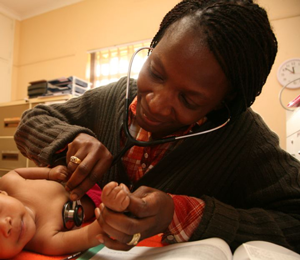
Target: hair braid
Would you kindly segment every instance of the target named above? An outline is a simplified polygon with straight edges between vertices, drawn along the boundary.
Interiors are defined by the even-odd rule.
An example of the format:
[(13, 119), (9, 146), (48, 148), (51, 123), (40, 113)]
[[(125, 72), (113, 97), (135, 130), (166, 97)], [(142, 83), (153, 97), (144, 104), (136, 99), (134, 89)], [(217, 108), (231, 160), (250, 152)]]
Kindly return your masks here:
[[(238, 115), (252, 105), (256, 97), (260, 94), (263, 87), (272, 67), (277, 51), (277, 41), (275, 36), (272, 31), (267, 14), (264, 9), (255, 4), (250, 0), (184, 0), (175, 6), (164, 18), (161, 24), (158, 32), (152, 40), (151, 47), (155, 47), (163, 36), (168, 28), (177, 21), (186, 16), (191, 18), (191, 27), (195, 32), (204, 33), (208, 47), (213, 53), (223, 70), (231, 86), (236, 93), (236, 97), (228, 104), (233, 117)], [(214, 113), (212, 118), (216, 117), (216, 113)]]
[(179, 3), (170, 11), (166, 14), (162, 21), (160, 25), (160, 29), (159, 30), (154, 37), (151, 43), (151, 47), (155, 47), (160, 40), (164, 34), (167, 28), (174, 22), (179, 20), (186, 15), (194, 12), (200, 9), (204, 2), (207, 2), (204, 0), (183, 0), (183, 1)]

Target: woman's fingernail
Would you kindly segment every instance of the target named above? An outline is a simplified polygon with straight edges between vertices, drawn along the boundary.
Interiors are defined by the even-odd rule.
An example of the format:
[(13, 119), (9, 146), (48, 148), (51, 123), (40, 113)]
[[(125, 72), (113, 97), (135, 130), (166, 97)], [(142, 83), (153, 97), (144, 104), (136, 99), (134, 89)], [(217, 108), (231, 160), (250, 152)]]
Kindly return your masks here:
[(122, 189), (123, 190), (126, 192), (127, 192), (124, 184), (122, 183), (121, 182), (120, 186)]
[(128, 195), (130, 192), (128, 188), (125, 184), (124, 185), (122, 182), (121, 187)]
[(71, 194), (70, 195), (70, 199), (73, 201), (78, 200), (78, 195), (74, 193), (73, 193)]
[(99, 207), (101, 211), (104, 209), (104, 204), (102, 202)]
[(98, 235), (97, 234), (96, 239), (98, 239), (98, 240), (102, 245), (104, 243), (103, 236), (102, 235)]
[(95, 216), (97, 220), (100, 216), (101, 212), (99, 208), (97, 208), (99, 207), (95, 208)]

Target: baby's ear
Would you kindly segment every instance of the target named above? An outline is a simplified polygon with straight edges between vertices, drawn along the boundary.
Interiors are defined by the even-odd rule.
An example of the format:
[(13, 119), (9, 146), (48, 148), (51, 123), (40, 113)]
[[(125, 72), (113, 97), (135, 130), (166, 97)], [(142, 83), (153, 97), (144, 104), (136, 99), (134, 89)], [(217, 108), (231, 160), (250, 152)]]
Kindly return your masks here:
[(7, 196), (8, 195), (7, 192), (6, 192), (2, 190), (0, 190), (0, 195), (4, 195)]

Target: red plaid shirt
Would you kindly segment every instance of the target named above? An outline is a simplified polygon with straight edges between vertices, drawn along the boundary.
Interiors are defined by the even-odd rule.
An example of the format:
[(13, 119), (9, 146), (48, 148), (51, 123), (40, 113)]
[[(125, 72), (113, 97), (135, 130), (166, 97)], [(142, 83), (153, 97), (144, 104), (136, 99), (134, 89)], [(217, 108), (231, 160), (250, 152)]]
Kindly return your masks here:
[[(181, 242), (188, 241), (191, 236), (199, 224), (201, 220), (205, 204), (203, 200), (197, 198), (185, 196), (168, 194), (173, 198), (174, 204), (174, 213), (172, 221), (164, 235), (164, 241), (169, 243), (176, 242)], [(148, 147), (142, 147), (134, 146), (123, 156), (122, 160), (130, 180), (134, 183), (138, 180), (159, 162), (166, 154), (174, 149), (181, 141), (176, 142), (171, 142)], [(129, 131), (138, 141), (147, 141), (151, 138), (151, 133), (146, 131), (138, 126), (135, 119), (136, 111), (137, 98), (135, 98), (129, 108)], [(188, 133), (194, 125), (193, 125), (184, 131), (177, 131), (174, 135), (179, 136)], [(124, 146), (126, 138), (122, 132), (121, 146)], [(201, 124), (205, 121), (201, 120), (197, 124)]]

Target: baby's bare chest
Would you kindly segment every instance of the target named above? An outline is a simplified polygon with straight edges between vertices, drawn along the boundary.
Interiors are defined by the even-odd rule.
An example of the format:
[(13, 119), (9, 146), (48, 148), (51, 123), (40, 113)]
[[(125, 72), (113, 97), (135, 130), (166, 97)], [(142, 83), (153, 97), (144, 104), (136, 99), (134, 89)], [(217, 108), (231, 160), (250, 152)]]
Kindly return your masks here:
[(66, 192), (64, 187), (59, 183), (51, 181), (41, 180), (30, 180), (27, 184), (31, 192), (27, 195), (33, 204), (36, 211), (36, 222), (37, 228), (51, 226), (53, 230), (55, 229), (59, 230), (63, 230), (62, 210), (64, 205), (69, 199), (68, 193)]

